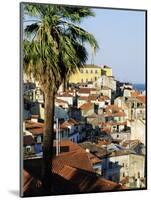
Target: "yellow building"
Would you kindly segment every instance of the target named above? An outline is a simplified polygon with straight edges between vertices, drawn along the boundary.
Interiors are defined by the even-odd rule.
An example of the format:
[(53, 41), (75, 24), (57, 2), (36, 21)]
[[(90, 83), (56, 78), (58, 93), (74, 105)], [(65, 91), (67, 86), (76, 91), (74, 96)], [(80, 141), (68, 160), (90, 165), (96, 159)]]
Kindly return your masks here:
[(97, 81), (99, 77), (100, 78), (102, 75), (111, 76), (112, 76), (112, 70), (111, 68), (107, 66), (103, 66), (102, 68), (102, 66), (92, 65), (84, 65), (86, 66), (78, 70), (77, 71), (76, 73), (71, 75), (69, 79), (69, 83), (84, 83)]

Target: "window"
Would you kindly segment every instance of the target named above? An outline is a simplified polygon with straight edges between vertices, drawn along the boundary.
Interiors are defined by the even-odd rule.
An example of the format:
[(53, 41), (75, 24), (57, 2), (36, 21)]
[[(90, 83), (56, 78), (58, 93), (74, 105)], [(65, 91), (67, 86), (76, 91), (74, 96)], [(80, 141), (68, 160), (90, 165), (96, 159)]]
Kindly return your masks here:
[(88, 82), (88, 78), (86, 78), (86, 82)]
[(82, 84), (83, 82), (83, 77), (81, 80)]
[(95, 77), (95, 81), (97, 81), (97, 77)]
[(91, 74), (93, 74), (93, 70), (91, 70)]
[(123, 172), (123, 177), (125, 177), (125, 172)]
[(97, 72), (99, 71), (95, 70), (95, 74), (99, 73)]
[(83, 73), (84, 73), (83, 69), (81, 69), (80, 72)]
[(88, 70), (86, 70), (87, 75), (88, 74)]

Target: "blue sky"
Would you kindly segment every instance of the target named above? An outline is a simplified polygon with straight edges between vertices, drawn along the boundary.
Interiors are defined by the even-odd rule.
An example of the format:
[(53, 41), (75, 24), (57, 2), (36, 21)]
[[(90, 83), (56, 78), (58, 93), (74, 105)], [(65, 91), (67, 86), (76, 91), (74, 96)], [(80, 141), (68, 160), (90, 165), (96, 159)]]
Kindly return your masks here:
[[(132, 83), (145, 83), (145, 13), (142, 11), (112, 10), (114, 9), (93, 9), (96, 15), (95, 17), (91, 17), (84, 20), (81, 25), (85, 29), (93, 34), (98, 42), (100, 48), (95, 57), (94, 58), (94, 64), (105, 64), (110, 66), (113, 70), (113, 74), (117, 80), (124, 81), (128, 81)], [(92, 56), (90, 48), (88, 48), (89, 56), (87, 63), (91, 63), (92, 59)]]

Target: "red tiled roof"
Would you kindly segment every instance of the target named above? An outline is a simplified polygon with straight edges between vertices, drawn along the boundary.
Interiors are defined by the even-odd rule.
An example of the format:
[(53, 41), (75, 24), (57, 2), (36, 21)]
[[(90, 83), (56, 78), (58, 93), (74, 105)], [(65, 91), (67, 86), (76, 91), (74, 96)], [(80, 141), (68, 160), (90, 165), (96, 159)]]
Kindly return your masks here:
[(56, 99), (56, 102), (59, 103), (63, 103), (68, 104), (68, 102), (61, 99)]
[(57, 97), (73, 97), (73, 95), (69, 94), (71, 93), (65, 92), (62, 94), (57, 95)]
[(98, 99), (98, 101), (102, 101), (109, 100), (109, 97), (107, 96), (100, 96)]
[(33, 177), (25, 170), (23, 170), (23, 192), (25, 192), (28, 188), (33, 179)]
[(61, 168), (62, 170), (63, 165), (67, 165), (78, 168), (87, 170), (88, 171), (93, 171), (91, 163), (89, 159), (88, 154), (84, 149), (77, 144), (72, 142), (69, 140), (62, 140), (60, 143), (60, 147), (67, 146), (69, 147), (69, 151), (64, 153), (61, 153), (59, 156), (55, 157), (54, 158), (53, 163), (53, 167), (55, 171), (56, 174)]
[(144, 104), (146, 104), (146, 97), (142, 95), (140, 96), (138, 96), (137, 99)]
[(81, 93), (88, 93), (89, 95), (91, 88), (80, 88), (78, 92)]
[(65, 166), (59, 171), (59, 175), (61, 176), (72, 183), (73, 183), (79, 188), (79, 192), (95, 192), (102, 191), (119, 190), (124, 188), (121, 185), (97, 176), (96, 175), (95, 173), (89, 172), (85, 170), (78, 169), (67, 165), (63, 165)]
[(44, 126), (44, 124), (39, 122), (34, 122), (30, 120), (26, 120), (25, 123), (25, 125), (26, 129), (35, 128), (40, 128)]
[(114, 104), (110, 105), (109, 104), (106, 108), (106, 110), (118, 111), (122, 109), (121, 108)]
[(131, 91), (131, 96), (133, 97), (137, 97), (142, 94), (138, 91), (133, 91), (132, 93)]
[(97, 96), (99, 95), (91, 95), (87, 98), (89, 98), (89, 101), (96, 101), (97, 100)]
[(80, 123), (75, 120), (71, 118), (67, 120), (60, 125), (60, 128), (65, 129), (63, 128), (68, 128), (68, 126), (74, 125), (78, 125)]
[(114, 117), (125, 117), (127, 115), (122, 111), (116, 113), (115, 112)]
[(105, 116), (121, 117), (124, 116), (122, 117), (126, 116), (125, 112), (121, 109), (123, 108), (121, 108), (116, 105), (108, 105), (105, 110), (106, 112), (105, 111)]
[(88, 158), (89, 158), (91, 163), (93, 164), (100, 163), (102, 161), (100, 159), (91, 153), (88, 153)]
[(34, 135), (36, 135), (43, 134), (44, 128), (44, 124), (43, 123), (35, 122), (28, 120), (26, 120), (25, 123), (25, 128)]
[(55, 173), (59, 173), (62, 169), (64, 165), (69, 165), (69, 166), (77, 168), (82, 169), (93, 172), (93, 169), (90, 161), (88, 157), (86, 152), (83, 150), (84, 151), (80, 151), (76, 152), (77, 151), (71, 152), (63, 153), (58, 156), (54, 158), (53, 163), (53, 172)]
[(80, 96), (78, 100), (83, 100), (88, 101), (89, 97), (87, 96)]
[(93, 108), (93, 103), (88, 102), (86, 103), (85, 103), (82, 105), (80, 107), (81, 110), (88, 110), (92, 108)]
[[(61, 141), (61, 146), (65, 145), (69, 146), (69, 152), (65, 153), (62, 153), (58, 156), (53, 158), (52, 168), (53, 176), (53, 190), (58, 192), (55, 193), (58, 194), (68, 194), (70, 193), (69, 189), (72, 189), (72, 193), (83, 192), (95, 192), (104, 191), (117, 190), (126, 189), (121, 186), (121, 185), (105, 179), (98, 176), (93, 172), (92, 164), (93, 162), (95, 163), (101, 161), (95, 157), (91, 154), (87, 153), (84, 149), (77, 144), (74, 143), (68, 140), (64, 140), (66, 141)], [(37, 166), (41, 167), (41, 160), (37, 161), (38, 160), (31, 160), (32, 164), (29, 163), (29, 160), (24, 166), (26, 167), (26, 171), (23, 172), (24, 177), (24, 192), (27, 192), (28, 195), (33, 194), (38, 194), (43, 191), (38, 188), (36, 186), (38, 179), (33, 178), (27, 171), (27, 170), (31, 171), (30, 166), (32, 166), (32, 170), (35, 174), (36, 175), (39, 170), (39, 174), (41, 170), (37, 168)], [(30, 183), (34, 181), (32, 180), (35, 180), (33, 185)], [(40, 162), (39, 165), (35, 163)], [(35, 165), (35, 171), (33, 168)], [(58, 187), (59, 184), (62, 187)], [(74, 186), (70, 188), (69, 186)], [(40, 191), (39, 193), (37, 192)]]
[(74, 119), (70, 118), (69, 120), (68, 118), (68, 123), (75, 125), (78, 125), (80, 123), (78, 122)]

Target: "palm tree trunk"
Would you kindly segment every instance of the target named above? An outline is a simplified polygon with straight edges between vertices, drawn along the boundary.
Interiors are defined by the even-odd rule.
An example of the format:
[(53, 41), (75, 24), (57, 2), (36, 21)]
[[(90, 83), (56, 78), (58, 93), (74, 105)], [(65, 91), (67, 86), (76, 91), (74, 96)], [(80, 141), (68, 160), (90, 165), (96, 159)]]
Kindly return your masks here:
[(65, 77), (63, 80), (63, 92), (65, 92), (67, 88), (67, 82)]
[(49, 90), (45, 91), (45, 95), (44, 110), (44, 130), (43, 147), (43, 163), (42, 174), (42, 178), (43, 186), (46, 192), (50, 194), (51, 190), (52, 178), (52, 166), (53, 148), (53, 135), (54, 117), (54, 99), (55, 97), (54, 92)]

